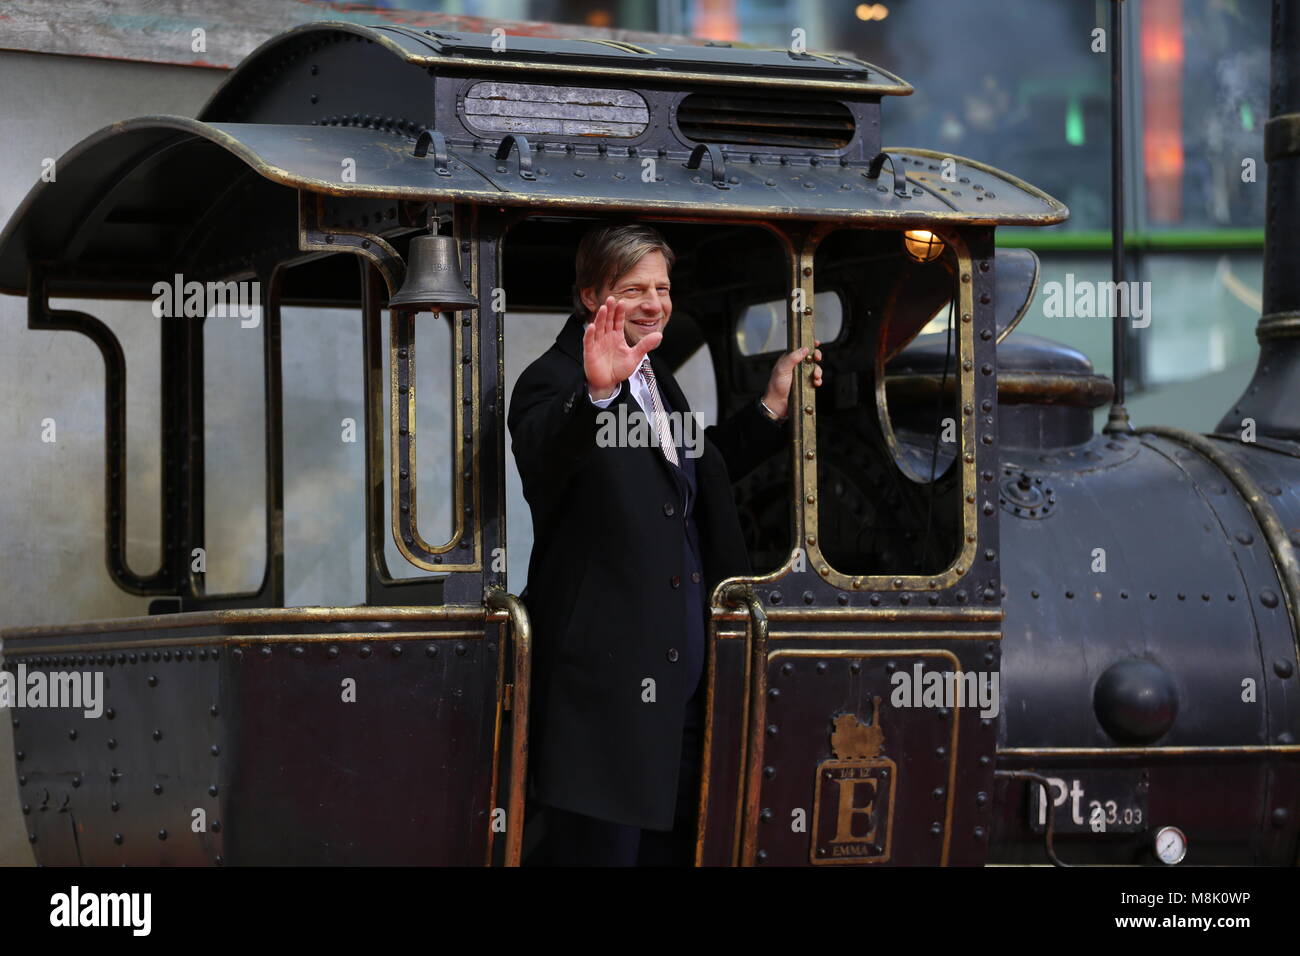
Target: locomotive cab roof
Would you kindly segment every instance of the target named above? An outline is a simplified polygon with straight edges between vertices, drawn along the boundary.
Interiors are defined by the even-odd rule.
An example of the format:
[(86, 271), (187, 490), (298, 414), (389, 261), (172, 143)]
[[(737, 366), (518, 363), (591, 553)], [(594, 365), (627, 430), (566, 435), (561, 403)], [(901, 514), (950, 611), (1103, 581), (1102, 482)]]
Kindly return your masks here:
[[(611, 41), (499, 37), (322, 22), (298, 28), (265, 43), (229, 76), (198, 117), (148, 116), (111, 125), (80, 142), (58, 161), (54, 181), (37, 183), (0, 235), (0, 291), (26, 294), (29, 263), (48, 263), (50, 295), (145, 297), (158, 276), (180, 272), (210, 280), (244, 272), (255, 259), (295, 248), (295, 190), (337, 200), (488, 204), (555, 213), (648, 215), (697, 219), (826, 220), (899, 229), (922, 225), (1053, 224), (1069, 215), (1064, 205), (1018, 178), (975, 161), (923, 149), (881, 148), (880, 99), (912, 92), (899, 77), (850, 57), (719, 46), (651, 48)], [(361, 213), (379, 235), (409, 233), (414, 227), (393, 204)]]

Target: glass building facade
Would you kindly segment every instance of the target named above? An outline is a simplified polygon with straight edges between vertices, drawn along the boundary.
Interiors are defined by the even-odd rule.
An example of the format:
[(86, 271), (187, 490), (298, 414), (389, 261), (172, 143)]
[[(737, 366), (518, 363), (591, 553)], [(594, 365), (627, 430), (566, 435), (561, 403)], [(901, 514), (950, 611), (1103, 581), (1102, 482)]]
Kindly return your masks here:
[[(914, 95), (884, 103), (885, 144), (933, 148), (991, 163), (1040, 187), (1069, 205), (1070, 221), (1045, 230), (1001, 230), (1000, 245), (1033, 247), (1043, 261), (1042, 287), (1021, 328), (1081, 348), (1105, 374), (1111, 369), (1110, 319), (1045, 315), (1043, 285), (1110, 278), (1110, 0), (887, 0), (871, 3), (823, 0), (408, 0), (391, 6), (512, 20), (532, 20), (684, 35), (698, 39), (847, 52), (895, 72), (915, 86)], [(1126, 226), (1129, 280), (1148, 283), (1151, 323), (1129, 332), (1129, 407), (1136, 424), (1161, 423), (1208, 430), (1240, 391), (1253, 369), (1261, 286), (1265, 183), (1263, 128), (1267, 115), (1269, 0), (1128, 0), (1124, 9)]]

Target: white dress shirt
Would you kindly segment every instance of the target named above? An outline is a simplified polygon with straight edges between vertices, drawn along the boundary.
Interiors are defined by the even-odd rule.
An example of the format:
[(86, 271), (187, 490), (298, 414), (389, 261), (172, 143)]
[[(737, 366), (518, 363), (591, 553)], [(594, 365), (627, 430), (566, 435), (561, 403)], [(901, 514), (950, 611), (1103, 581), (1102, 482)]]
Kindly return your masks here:
[[(653, 422), (652, 405), (650, 394), (647, 384), (638, 367), (630, 378), (632, 396), (636, 399), (647, 419)], [(590, 386), (588, 386), (588, 396), (590, 401), (599, 408), (605, 409), (620, 395), (623, 383), (619, 383), (612, 394), (605, 399), (597, 400), (591, 396)], [(687, 488), (683, 509), (683, 517), (688, 516), (691, 512), (693, 500)]]
[[(652, 405), (649, 392), (644, 377), (640, 374), (639, 369), (630, 378), (632, 395), (637, 401), (646, 416), (650, 418)], [(619, 383), (612, 394), (607, 398), (600, 400), (595, 400), (591, 395), (590, 387), (587, 388), (590, 401), (599, 408), (605, 409), (620, 395), (623, 382)]]

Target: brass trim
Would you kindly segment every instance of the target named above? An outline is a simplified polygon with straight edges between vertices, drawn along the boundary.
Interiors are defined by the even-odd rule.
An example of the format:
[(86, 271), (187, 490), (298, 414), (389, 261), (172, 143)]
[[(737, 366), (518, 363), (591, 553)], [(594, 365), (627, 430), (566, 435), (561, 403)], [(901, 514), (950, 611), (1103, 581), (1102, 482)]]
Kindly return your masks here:
[(575, 38), (585, 42), (598, 44), (610, 47), (625, 52), (649, 56), (655, 56), (654, 52), (644, 47), (625, 41), (621, 41), (599, 38), (585, 37)]
[[(795, 378), (791, 408), (813, 408), (810, 414), (792, 416), (794, 431), (792, 446), (794, 483), (799, 490), (794, 512), (795, 548), (780, 568), (763, 575), (732, 578), (719, 583), (714, 593), (718, 596), (729, 583), (748, 583), (756, 587), (777, 582), (792, 572), (798, 550), (803, 547), (808, 563), (830, 586), (847, 591), (917, 591), (946, 589), (961, 580), (973, 564), (978, 542), (975, 415), (960, 415), (961, 422), (962, 514), (962, 547), (956, 559), (945, 570), (931, 574), (847, 574), (834, 569), (821, 551), (818, 530), (819, 498), (817, 480), (816, 406), (811, 381), (813, 362), (808, 357)], [(787, 348), (811, 347), (815, 339), (815, 251), (826, 236), (841, 229), (858, 227), (855, 223), (819, 223), (809, 233), (788, 235), (783, 239), (792, 263), (792, 290), (802, 293), (803, 312), (794, 312), (794, 294), (790, 295)], [(966, 243), (956, 231), (936, 230), (953, 250), (958, 262), (957, 284), (959, 312), (953, 317), (958, 330), (957, 377), (961, 387), (959, 405), (974, 404), (974, 321), (963, 321), (963, 315), (974, 316), (974, 263)], [(884, 437), (893, 447), (894, 439), (889, 420), (881, 355), (877, 355), (876, 403)], [(888, 608), (882, 616), (911, 621), (921, 617), (910, 609)], [(967, 360), (973, 365), (970, 373), (961, 370)], [(793, 253), (796, 238), (800, 243), (797, 258)], [(1001, 620), (1001, 609), (990, 609)]]
[(1256, 327), (1257, 342), (1263, 343), (1268, 341), (1288, 339), (1300, 336), (1300, 311), (1285, 311), (1271, 313), (1261, 316)]
[[(870, 640), (932, 640), (936, 639), (951, 640), (972, 640), (987, 641), (1000, 640), (1001, 631), (939, 631), (927, 629), (918, 633), (897, 632), (891, 631), (866, 634), (851, 632), (813, 631), (784, 631), (773, 634), (769, 632), (769, 641), (781, 641), (797, 639), (853, 640), (857, 641)], [(719, 630), (716, 636), (728, 639), (746, 637), (746, 631), (728, 631), (724, 632)]]
[(747, 609), (751, 626), (752, 639), (746, 661), (745, 701), (747, 722), (742, 738), (740, 803), (736, 830), (739, 844), (736, 860), (741, 867), (756, 865), (757, 837), (756, 825), (761, 787), (761, 767), (763, 720), (765, 709), (768, 620), (761, 604), (747, 585), (736, 584), (728, 587), (723, 594), (723, 599), (735, 603), (743, 603)]
[(997, 757), (1083, 757), (1106, 756), (1184, 756), (1188, 755), (1231, 756), (1261, 753), (1291, 753), (1300, 754), (1300, 745), (1279, 745), (1180, 746), (1146, 747), (1119, 746), (1115, 747), (1090, 747), (1000, 748), (996, 751)]
[(1053, 221), (1063, 221), (1068, 215), (1068, 208), (1049, 194), (1013, 174), (977, 160), (947, 152), (917, 147), (890, 147), (882, 147), (883, 152), (908, 154), (936, 160), (949, 159), (985, 174), (998, 177), (1010, 185), (1062, 212), (1061, 217)]
[(132, 617), (64, 625), (48, 625), (0, 630), (0, 638), (6, 642), (27, 639), (41, 639), (81, 634), (113, 633), (122, 631), (176, 629), (188, 627), (212, 627), (254, 624), (280, 624), (314, 622), (381, 621), (427, 621), (503, 619), (479, 605), (447, 605), (443, 606), (380, 606), (302, 607), (255, 609), (230, 609)]
[[(768, 607), (766, 612), (770, 620), (776, 622), (794, 622), (803, 621), (822, 623), (829, 621), (903, 621), (907, 622), (928, 621), (959, 622), (963, 621), (1001, 623), (1004, 618), (1004, 610), (999, 607), (993, 608), (978, 606), (961, 605), (945, 607), (858, 607), (796, 608)], [(715, 617), (724, 620), (744, 620), (744, 613), (717, 608), (716, 590), (712, 610)], [(729, 583), (763, 583), (749, 579), (732, 578), (720, 583), (719, 588)]]
[(520, 865), (524, 825), (524, 809), (528, 754), (528, 721), (530, 704), (532, 631), (530, 619), (521, 600), (500, 587), (492, 586), (485, 591), (485, 604), (493, 610), (506, 612), (510, 623), (514, 657), (513, 699), (511, 703), (511, 769), (508, 789), (506, 866)]
[[(374, 233), (333, 228), (325, 225), (324, 205), (322, 191), (299, 188), (298, 194), (298, 246), (301, 251), (311, 252), (338, 253), (349, 252), (369, 261), (377, 268), (383, 277), (391, 295), (399, 289), (405, 276), (405, 262), (386, 239)], [(281, 262), (277, 267), (277, 271), (287, 266)], [(265, 174), (263, 170), (255, 168), (259, 172)]]
[[(1107, 376), (1099, 375), (1039, 372), (998, 371), (997, 396), (1000, 405), (1024, 404), (1047, 405), (1061, 405), (1096, 409), (1112, 400), (1115, 385)], [(895, 373), (887, 375), (885, 383), (888, 392), (898, 398), (918, 401), (935, 397), (939, 392), (940, 376), (932, 373)], [(944, 393), (952, 392), (952, 377)]]
[[(828, 221), (838, 224), (875, 224), (884, 229), (950, 223), (958, 225), (1052, 225), (1068, 218), (1067, 207), (1009, 173), (970, 160), (952, 157), (998, 178), (1004, 188), (1018, 188), (1047, 204), (1050, 211), (1041, 213), (958, 212), (951, 210), (808, 208), (768, 204), (734, 206), (713, 201), (717, 190), (701, 191), (702, 201), (657, 200), (641, 197), (626, 200), (586, 196), (541, 196), (495, 188), (451, 188), (434, 177), (426, 184), (414, 186), (338, 182), (303, 175), (266, 163), (259, 154), (235, 137), (209, 123), (182, 117), (153, 115), (116, 123), (78, 143), (64, 157), (73, 157), (112, 136), (138, 129), (157, 128), (175, 129), (202, 138), (229, 151), (264, 178), (291, 188), (332, 196), (388, 198), (446, 202), (465, 201), (498, 207), (523, 206), (542, 216), (555, 209), (569, 215), (580, 210), (601, 213), (628, 211), (640, 218), (653, 214), (696, 216), (711, 221), (719, 217), (773, 221)], [(920, 156), (948, 156), (910, 147), (902, 152)], [(26, 197), (15, 215), (21, 219), (37, 192)]]
[[(441, 317), (450, 323), (452, 378), (451, 388), (452, 446), (452, 528), (449, 538), (442, 545), (430, 546), (419, 531), (417, 513), (417, 401), (415, 343), (415, 313), (390, 308), (389, 359), (390, 403), (389, 427), (390, 447), (390, 495), (392, 534), (397, 549), (408, 562), (425, 570), (471, 570), (466, 566), (435, 564), (417, 555), (415, 549), (425, 554), (444, 554), (454, 550), (465, 529), (462, 474), (464, 463), (464, 431), (460, 400), (463, 389), (462, 363), (458, 359), (464, 346), (461, 328), (453, 313)], [(400, 372), (404, 369), (407, 375), (406, 400), (401, 401)], [(407, 488), (408, 513), (401, 512), (403, 485)], [(402, 424), (406, 429), (406, 451), (401, 452)], [(414, 538), (410, 545), (404, 540), (407, 532)], [(401, 477), (404, 468), (408, 477)]]
[(501, 61), (473, 57), (409, 56), (409, 60), (425, 67), (550, 74), (564, 74), (590, 78), (605, 77), (661, 82), (702, 83), (806, 91), (814, 89), (832, 92), (905, 96), (914, 92), (911, 85), (878, 67), (873, 68), (874, 72), (897, 82), (889, 83), (820, 80), (808, 77), (776, 77), (750, 73), (741, 74), (675, 70), (651, 67), (625, 68), (606, 66), (597, 67), (549, 62)]
[(182, 635), (160, 636), (128, 640), (32, 647), (19, 649), (7, 648), (5, 657), (14, 658), (31, 655), (43, 655), (67, 653), (96, 653), (144, 647), (162, 647), (239, 646), (253, 644), (314, 644), (374, 642), (379, 643), (400, 643), (404, 641), (439, 640), (443, 639), (482, 640), (484, 636), (481, 631), (359, 632), (345, 632), (302, 634), (223, 634), (186, 637)]
[[(430, 546), (419, 531), (417, 512), (417, 406), (415, 313), (390, 307), (390, 478), (391, 526), (395, 547), (410, 564), (423, 570), (443, 573), (457, 571), (477, 572), (483, 570), (480, 456), (480, 313), (478, 308), (447, 313), (445, 317), (451, 324), (452, 389), (450, 398), (452, 423), (452, 533), (442, 545)], [(479, 276), (478, 249), (474, 227), (465, 232), (465, 223), (457, 221), (457, 244), (470, 243), (468, 274), (472, 288), (477, 289)], [(455, 551), (469, 530), (472, 534), (472, 555), (470, 560), (458, 563), (432, 561), (425, 555), (435, 557)], [(405, 404), (399, 398), (399, 368), (405, 372), (408, 386)], [(473, 520), (467, 522), (465, 508), (467, 485), (473, 496)], [(399, 454), (404, 410), (407, 433), (406, 454)], [(401, 512), (401, 489), (405, 481), (409, 511)], [(464, 415), (466, 406), (471, 414), (467, 432)], [(468, 340), (468, 362), (463, 361)], [(404, 467), (409, 478), (400, 477)], [(468, 393), (465, 371), (468, 366)], [(408, 532), (414, 540), (406, 542)], [(398, 357), (404, 349), (406, 358)]]
[[(455, 321), (456, 313), (449, 313), (452, 335), (451, 358), (453, 369), (453, 532), (447, 542), (434, 548), (419, 533), (416, 517), (416, 398), (414, 344), (415, 313), (390, 309), (389, 355), (391, 468), (389, 494), (391, 505), (391, 530), (396, 547), (409, 563), (428, 572), (482, 571), (482, 545), (478, 487), (479, 379), (478, 310), (464, 312), (470, 316), (470, 432), (473, 444), (470, 449), (471, 477), (464, 480), (466, 429), (462, 411), (465, 394), (464, 362), (460, 361), (465, 345), (464, 324)], [(356, 254), (374, 265), (385, 281), (391, 298), (405, 278), (406, 265), (391, 244), (377, 234), (336, 229), (321, 225), (324, 220), (323, 197), (318, 193), (299, 190), (298, 243), (303, 251)], [(440, 555), (455, 550), (466, 532), (465, 489), (467, 482), (474, 490), (473, 559), (463, 563), (433, 563), (416, 554)], [(475, 286), (478, 278), (477, 245), (470, 230), (470, 281)], [(404, 515), (400, 508), (403, 466), (409, 475), (409, 512)], [(400, 372), (405, 372), (409, 386), (404, 420), (398, 383)], [(409, 433), (405, 456), (399, 455), (399, 433), (403, 420)], [(408, 530), (414, 540), (409, 546), (404, 538)], [(405, 346), (406, 359), (398, 359)]]

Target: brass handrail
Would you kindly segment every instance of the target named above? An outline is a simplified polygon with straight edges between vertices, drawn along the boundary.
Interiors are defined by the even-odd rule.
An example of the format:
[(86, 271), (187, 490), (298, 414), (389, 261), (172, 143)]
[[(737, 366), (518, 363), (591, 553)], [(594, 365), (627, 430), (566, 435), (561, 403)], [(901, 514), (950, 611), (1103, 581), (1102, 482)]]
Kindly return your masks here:
[(724, 604), (735, 607), (744, 605), (748, 608), (750, 621), (749, 648), (750, 672), (749, 676), (748, 725), (744, 762), (745, 770), (743, 785), (742, 818), (739, 822), (742, 832), (739, 865), (750, 866), (755, 865), (757, 850), (757, 823), (761, 783), (762, 745), (766, 695), (768, 621), (765, 610), (749, 584), (737, 582), (724, 586), (720, 596)]
[(488, 608), (506, 611), (509, 615), (514, 656), (514, 681), (511, 702), (511, 760), (508, 790), (505, 866), (520, 866), (523, 836), (525, 791), (528, 750), (528, 719), (530, 692), (532, 630), (530, 620), (522, 600), (493, 584), (484, 591), (484, 603)]

